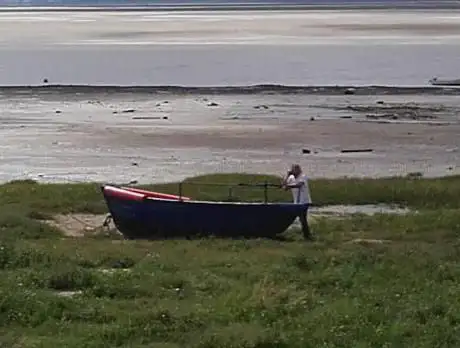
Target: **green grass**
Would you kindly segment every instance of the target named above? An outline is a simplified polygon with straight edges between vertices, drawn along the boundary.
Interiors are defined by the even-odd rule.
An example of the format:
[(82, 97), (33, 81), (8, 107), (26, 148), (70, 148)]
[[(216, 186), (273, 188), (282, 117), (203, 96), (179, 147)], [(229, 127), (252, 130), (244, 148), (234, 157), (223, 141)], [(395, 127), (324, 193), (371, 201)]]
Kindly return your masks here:
[[(158, 347), (252, 347), (256, 348), (281, 347), (412, 347), (460, 347), (460, 239), (460, 176), (438, 179), (391, 178), (378, 180), (365, 179), (311, 180), (313, 201), (322, 204), (388, 203), (408, 206), (421, 211), (404, 216), (388, 215), (365, 216), (358, 214), (344, 218), (312, 218), (312, 228), (319, 239), (313, 243), (303, 241), (298, 231), (287, 232), (287, 241), (206, 239), (193, 241), (177, 240), (148, 242), (119, 240), (108, 238), (69, 238), (45, 223), (55, 212), (106, 213), (99, 188), (97, 184), (45, 185), (29, 182), (15, 182), (0, 186), (0, 347)], [(184, 185), (184, 194), (197, 198), (217, 200), (227, 198), (227, 187)], [(278, 182), (276, 178), (234, 174), (193, 178), (193, 182)], [(234, 198), (254, 200), (263, 197), (260, 191), (239, 187), (233, 192)], [(289, 193), (272, 188), (269, 196), (273, 200), (290, 200)], [(156, 190), (177, 193), (177, 185), (153, 185)], [(380, 243), (357, 242), (358, 239), (375, 239)]]
[[(377, 203), (396, 204), (421, 209), (428, 209), (447, 208), (456, 209), (460, 208), (460, 175), (435, 179), (403, 178), (398, 177), (382, 179), (317, 179), (310, 182), (312, 197), (316, 205), (343, 204), (373, 204)], [(106, 209), (101, 193), (99, 184), (38, 184), (32, 181), (15, 181), (0, 186), (0, 205), (34, 214), (78, 212), (85, 213), (105, 213)], [(263, 188), (251, 188), (234, 186), (239, 183), (263, 183), (280, 184), (280, 178), (271, 176), (240, 174), (218, 174), (201, 176), (185, 180), (183, 186), (183, 195), (198, 199), (209, 200), (227, 200), (229, 196), (229, 188), (233, 186), (232, 193), (233, 200), (257, 201), (263, 199)], [(145, 185), (141, 187), (168, 193), (179, 194), (179, 186), (176, 182), (169, 184)], [(290, 193), (276, 188), (269, 188), (268, 193), (269, 201), (288, 201), (292, 199)], [(209, 185), (216, 182), (218, 186)], [(206, 186), (199, 185), (206, 182)]]

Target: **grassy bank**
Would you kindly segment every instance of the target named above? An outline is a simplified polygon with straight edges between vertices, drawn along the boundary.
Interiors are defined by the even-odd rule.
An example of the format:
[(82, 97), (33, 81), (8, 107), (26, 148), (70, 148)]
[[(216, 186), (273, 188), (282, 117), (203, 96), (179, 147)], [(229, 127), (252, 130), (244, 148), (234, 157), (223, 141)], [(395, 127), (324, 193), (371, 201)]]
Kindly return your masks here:
[[(127, 241), (103, 237), (69, 238), (43, 221), (58, 213), (106, 213), (98, 184), (44, 185), (31, 182), (13, 182), (0, 187), (0, 346), (33, 347), (214, 347), (455, 347), (460, 345), (460, 301), (458, 295), (460, 244), (458, 238), (460, 231), (460, 176), (440, 179), (312, 180), (311, 189), (315, 203), (326, 204), (391, 203), (417, 208), (421, 214), (364, 216), (358, 215), (341, 218), (315, 218), (311, 224), (319, 239), (314, 243), (304, 243), (296, 231), (288, 232), (288, 241), (255, 240), (237, 241), (213, 239), (194, 241)], [(228, 188), (221, 186), (186, 185), (183, 193), (191, 197), (217, 200), (228, 198)], [(188, 181), (225, 183), (269, 181), (278, 184), (277, 178), (244, 175), (194, 177)], [(234, 199), (254, 200), (263, 197), (260, 191), (239, 187), (232, 192)], [(273, 188), (268, 196), (273, 200), (290, 200), (289, 193)], [(177, 193), (177, 184), (153, 186), (163, 192)]]
[[(460, 175), (442, 178), (430, 179), (408, 178), (366, 179), (337, 179), (333, 180), (321, 179), (311, 180), (310, 185), (312, 196), (315, 204), (320, 205), (345, 204), (395, 204), (420, 209), (429, 209), (446, 208), (455, 209), (460, 208)], [(38, 184), (32, 181), (15, 181), (0, 186), (0, 205), (18, 210), (41, 213), (62, 213), (71, 212), (94, 213), (105, 213), (106, 209), (100, 190), (100, 185), (92, 183), (78, 184)], [(240, 187), (234, 184), (262, 183), (279, 184), (280, 178), (270, 176), (239, 174), (218, 174), (201, 176), (185, 180), (183, 186), (183, 195), (204, 200), (226, 200), (229, 196), (229, 187), (221, 185), (226, 184), (233, 186), (232, 195), (234, 200), (255, 201), (263, 199), (263, 188), (256, 188)], [(176, 182), (169, 184), (145, 185), (141, 187), (167, 193), (178, 194), (180, 188)], [(291, 201), (290, 193), (276, 188), (270, 188), (268, 192), (269, 201)], [(219, 186), (212, 186), (213, 182)]]

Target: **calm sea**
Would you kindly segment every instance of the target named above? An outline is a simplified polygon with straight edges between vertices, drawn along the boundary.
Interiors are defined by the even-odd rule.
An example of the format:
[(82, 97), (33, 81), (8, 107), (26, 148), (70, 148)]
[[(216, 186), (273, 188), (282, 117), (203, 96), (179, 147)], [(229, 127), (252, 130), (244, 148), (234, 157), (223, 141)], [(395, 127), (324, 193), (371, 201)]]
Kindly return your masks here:
[(162, 85), (205, 86), (214, 85), (243, 85), (265, 83), (305, 85), (367, 84), (400, 85), (426, 85), (428, 80), (434, 76), (460, 79), (460, 12), (456, 10), (339, 10), (214, 11), (209, 9), (205, 11), (85, 11), (45, 12), (34, 10), (28, 12), (4, 11), (0, 13), (0, 31), (9, 35), (0, 35), (0, 85), (40, 85), (45, 78), (51, 83), (69, 84)]
[(172, 6), (176, 7), (181, 6), (225, 6), (268, 5), (282, 6), (286, 5), (295, 5), (299, 6), (306, 5), (322, 6), (333, 5), (349, 6), (350, 5), (367, 5), (406, 6), (416, 7), (433, 6), (455, 6), (457, 0), (361, 0), (159, 0), (97, 0), (4, 0), (0, 3), (0, 7), (7, 6), (127, 6), (131, 7), (140, 6), (150, 6), (154, 7), (167, 6)]

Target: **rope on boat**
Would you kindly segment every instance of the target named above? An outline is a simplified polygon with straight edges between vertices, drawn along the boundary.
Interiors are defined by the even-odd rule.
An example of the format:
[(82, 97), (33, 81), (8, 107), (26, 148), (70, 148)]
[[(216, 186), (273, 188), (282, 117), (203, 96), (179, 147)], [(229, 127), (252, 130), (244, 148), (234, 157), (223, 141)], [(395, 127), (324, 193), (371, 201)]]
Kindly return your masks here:
[(113, 220), (112, 216), (110, 215), (112, 214), (107, 214), (106, 218), (105, 218), (101, 227), (104, 228), (108, 228), (108, 229), (110, 228), (110, 224)]
[(78, 218), (75, 216), (71, 214), (70, 213), (69, 217), (82, 224), (86, 226), (87, 227), (89, 227), (94, 230), (100, 229), (104, 229), (104, 228), (108, 230), (110, 229), (110, 224), (113, 220), (111, 214), (107, 214), (102, 224), (97, 226), (90, 224), (83, 220)]
[(73, 219), (88, 227), (95, 229), (98, 227), (93, 226), (95, 225), (90, 224), (83, 220), (78, 218), (75, 216), (71, 214), (68, 215), (68, 216)]

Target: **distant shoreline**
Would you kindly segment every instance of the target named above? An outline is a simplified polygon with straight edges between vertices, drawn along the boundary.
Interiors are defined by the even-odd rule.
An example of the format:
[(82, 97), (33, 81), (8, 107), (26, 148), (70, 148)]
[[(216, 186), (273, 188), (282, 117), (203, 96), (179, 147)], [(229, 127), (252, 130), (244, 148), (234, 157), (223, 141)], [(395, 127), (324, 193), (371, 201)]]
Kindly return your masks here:
[(105, 93), (130, 93), (141, 94), (145, 93), (150, 94), (154, 93), (163, 94), (213, 94), (217, 95), (260, 94), (272, 94), (339, 95), (347, 94), (366, 95), (412, 95), (416, 94), (435, 95), (460, 95), (460, 88), (437, 86), (353, 86), (304, 86), (282, 85), (273, 85), (266, 84), (262, 85), (234, 86), (166, 86), (127, 86), (105, 85), (43, 85), (21, 86), (16, 85), (8, 86), (0, 86), (0, 94), (12, 94), (33, 93), (46, 94)]
[(275, 10), (279, 11), (298, 10), (352, 10), (421, 10), (437, 10), (460, 9), (460, 1), (442, 1), (436, 2), (432, 1), (422, 2), (395, 2), (391, 1), (385, 2), (368, 2), (356, 4), (352, 3), (348, 3), (335, 4), (278, 4), (274, 3), (248, 4), (205, 4), (187, 5), (183, 4), (177, 5), (147, 5), (131, 6), (115, 5), (97, 6), (79, 5), (67, 6), (63, 5), (27, 6), (0, 6), (0, 12), (117, 12), (121, 11), (130, 12), (144, 12), (148, 11), (157, 12), (171, 11), (178, 12), (201, 11), (271, 11)]

